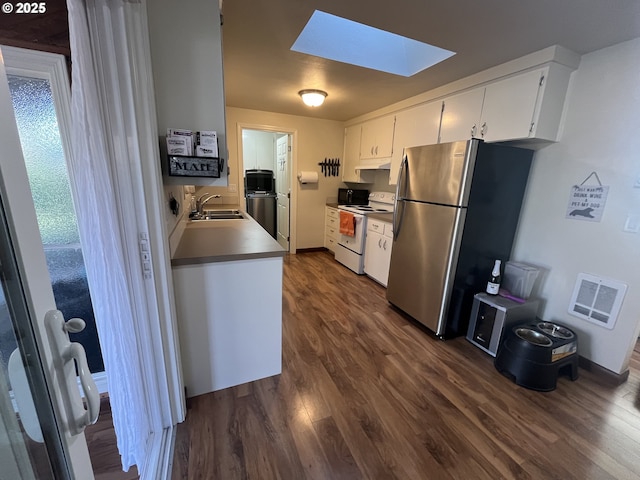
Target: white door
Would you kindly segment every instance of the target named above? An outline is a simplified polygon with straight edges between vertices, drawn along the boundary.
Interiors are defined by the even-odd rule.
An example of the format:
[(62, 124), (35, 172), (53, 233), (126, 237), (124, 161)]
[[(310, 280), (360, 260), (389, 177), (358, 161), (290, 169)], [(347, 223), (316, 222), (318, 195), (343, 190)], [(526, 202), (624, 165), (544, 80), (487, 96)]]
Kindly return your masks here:
[(289, 252), (290, 213), (290, 190), (291, 146), (290, 135), (286, 134), (279, 137), (276, 142), (276, 172), (275, 176), (276, 182), (277, 204), (277, 240), (282, 247)]
[[(2, 374), (0, 392), (0, 437), (8, 442), (0, 441), (1, 475), (7, 473), (9, 478), (65, 478), (94, 479), (82, 424), (94, 416), (96, 407), (99, 403), (95, 386), (83, 363), (84, 351), (75, 344), (66, 351), (67, 362), (58, 353), (58, 344), (49, 341), (49, 332), (68, 339), (63, 324), (48, 330), (45, 316), (56, 307), (39, 232), (13, 111), (4, 64), (0, 56), (0, 118), (5, 119), (0, 134), (0, 222), (2, 298), (0, 304), (2, 341), (15, 342), (16, 348), (9, 358), (0, 358)], [(75, 375), (75, 366), (80, 370), (89, 413), (81, 402)], [(15, 430), (20, 425), (35, 442), (26, 442), (20, 432)], [(10, 414), (11, 410), (21, 418), (19, 423)], [(67, 326), (71, 331), (78, 326), (73, 323)], [(42, 451), (42, 455), (34, 454), (34, 449)], [(15, 403), (11, 401), (11, 390)]]

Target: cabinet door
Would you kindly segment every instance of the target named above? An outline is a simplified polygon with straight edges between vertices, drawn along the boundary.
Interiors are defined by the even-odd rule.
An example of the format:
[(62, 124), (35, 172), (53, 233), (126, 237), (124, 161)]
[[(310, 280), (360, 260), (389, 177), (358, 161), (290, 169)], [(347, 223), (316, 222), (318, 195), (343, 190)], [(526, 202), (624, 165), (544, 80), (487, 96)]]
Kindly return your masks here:
[(376, 280), (383, 285), (387, 286), (390, 263), (391, 255), (392, 238), (386, 237), (380, 233), (372, 231), (367, 232), (365, 251), (364, 266), (365, 273)]
[(362, 125), (361, 153), (361, 159), (380, 158), (387, 158), (392, 156), (394, 130), (395, 116), (392, 115), (383, 117), (367, 122)]
[(356, 125), (345, 128), (344, 155), (342, 170), (342, 180), (345, 182), (359, 182), (360, 180), (359, 172), (354, 168), (358, 165), (360, 158), (361, 132), (362, 126), (360, 125)]
[(404, 148), (438, 143), (438, 138), (442, 109), (442, 102), (438, 101), (425, 104), (406, 110), (400, 112), (396, 114), (391, 167), (389, 175), (389, 184), (394, 186), (397, 182), (397, 177), (403, 154)]
[(479, 128), (484, 96), (484, 88), (479, 88), (473, 90), (452, 96), (444, 99), (444, 104), (440, 129), (440, 136), (439, 143), (445, 143), (464, 140), (479, 136)]
[(333, 252), (335, 252), (335, 248), (336, 240), (338, 236), (339, 228), (339, 214), (338, 209), (332, 207), (326, 206), (325, 209), (325, 236), (324, 247)]
[(487, 141), (501, 141), (528, 138), (530, 135), (543, 73), (541, 70), (535, 70), (496, 82), (486, 86), (480, 126), (480, 137)]
[(365, 247), (364, 268), (365, 273), (376, 280), (380, 281), (381, 273), (381, 253), (382, 249), (383, 235), (379, 233), (368, 230), (367, 234)]

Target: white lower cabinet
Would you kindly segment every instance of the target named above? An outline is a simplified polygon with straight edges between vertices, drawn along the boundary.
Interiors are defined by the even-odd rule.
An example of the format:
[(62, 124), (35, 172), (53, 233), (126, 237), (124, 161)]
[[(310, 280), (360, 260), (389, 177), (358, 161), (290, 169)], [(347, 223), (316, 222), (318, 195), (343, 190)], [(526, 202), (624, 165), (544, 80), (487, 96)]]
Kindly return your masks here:
[(324, 247), (331, 251), (331, 252), (335, 253), (335, 247), (339, 234), (339, 214), (338, 209), (334, 207), (326, 206), (325, 209), (325, 228)]
[(384, 286), (387, 286), (393, 239), (392, 223), (369, 218), (367, 221), (367, 231), (364, 260), (364, 270), (366, 274)]
[(207, 263), (172, 267), (173, 275), (184, 381), (188, 398), (279, 374), (282, 370), (282, 257), (272, 257)]

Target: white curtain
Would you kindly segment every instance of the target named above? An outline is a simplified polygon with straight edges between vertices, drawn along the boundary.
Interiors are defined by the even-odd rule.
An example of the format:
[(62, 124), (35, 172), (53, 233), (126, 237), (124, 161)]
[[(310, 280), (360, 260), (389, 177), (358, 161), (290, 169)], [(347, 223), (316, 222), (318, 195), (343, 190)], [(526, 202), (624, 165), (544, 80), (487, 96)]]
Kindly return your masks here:
[[(175, 407), (176, 385), (171, 383), (171, 375), (180, 369), (175, 358), (165, 354), (166, 339), (160, 326), (163, 321), (162, 300), (158, 301), (168, 290), (167, 283), (158, 282), (158, 271), (168, 272), (167, 265), (152, 265), (151, 271), (144, 275), (139, 250), (141, 240), (153, 247), (154, 241), (148, 241), (149, 223), (146, 206), (146, 195), (157, 195), (157, 191), (145, 192), (143, 162), (157, 162), (157, 154), (149, 158), (148, 145), (158, 145), (152, 97), (147, 47), (145, 7), (138, 2), (119, 0), (68, 0), (72, 65), (72, 153), (68, 162), (87, 274), (107, 377), (115, 431), (124, 471), (135, 463), (141, 471), (153, 447), (153, 437), (182, 419), (184, 412)], [(153, 198), (159, 211), (160, 198)]]

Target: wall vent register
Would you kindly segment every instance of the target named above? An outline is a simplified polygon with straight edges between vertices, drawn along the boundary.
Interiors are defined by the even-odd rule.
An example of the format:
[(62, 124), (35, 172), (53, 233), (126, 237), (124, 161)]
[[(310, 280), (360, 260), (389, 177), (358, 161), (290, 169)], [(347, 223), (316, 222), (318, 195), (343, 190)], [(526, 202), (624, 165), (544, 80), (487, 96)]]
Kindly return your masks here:
[(627, 285), (618, 281), (584, 273), (579, 273), (577, 279), (568, 311), (572, 315), (578, 317), (609, 329), (613, 329), (618, 316), (627, 287)]

